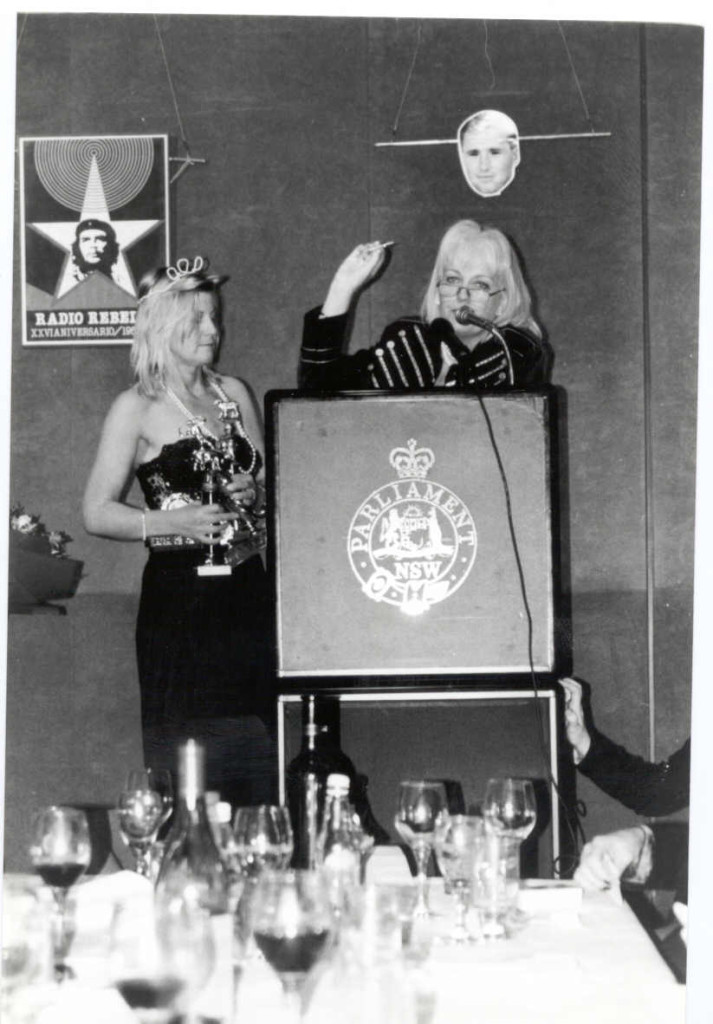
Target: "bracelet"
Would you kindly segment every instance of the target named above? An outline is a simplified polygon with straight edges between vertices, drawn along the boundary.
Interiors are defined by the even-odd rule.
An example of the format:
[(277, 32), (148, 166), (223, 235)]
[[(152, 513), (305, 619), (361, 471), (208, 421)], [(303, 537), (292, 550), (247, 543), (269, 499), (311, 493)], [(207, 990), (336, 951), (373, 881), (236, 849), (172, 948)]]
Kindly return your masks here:
[(141, 514), (142, 516), (142, 542), (145, 546), (147, 542), (147, 530), (146, 513), (146, 509), (144, 509)]

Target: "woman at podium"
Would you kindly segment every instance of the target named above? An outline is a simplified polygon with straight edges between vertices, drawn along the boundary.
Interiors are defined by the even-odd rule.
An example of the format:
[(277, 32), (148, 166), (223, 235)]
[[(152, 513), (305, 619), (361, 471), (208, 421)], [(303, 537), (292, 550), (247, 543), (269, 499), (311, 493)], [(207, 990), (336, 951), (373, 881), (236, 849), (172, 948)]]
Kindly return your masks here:
[(516, 254), (507, 237), (496, 228), (483, 227), (471, 220), (461, 220), (449, 227), (442, 239), (418, 317), (401, 318), (386, 327), (377, 346), (348, 355), (343, 352), (350, 311), (361, 290), (377, 275), (384, 262), (389, 243), (373, 242), (357, 246), (339, 267), (331, 283), (323, 305), (306, 313), (299, 369), (299, 386), (331, 390), (356, 389), (411, 389), (441, 387), (463, 387), (486, 391), (536, 387), (548, 383), (552, 360), (551, 351), (533, 315), (531, 298)]

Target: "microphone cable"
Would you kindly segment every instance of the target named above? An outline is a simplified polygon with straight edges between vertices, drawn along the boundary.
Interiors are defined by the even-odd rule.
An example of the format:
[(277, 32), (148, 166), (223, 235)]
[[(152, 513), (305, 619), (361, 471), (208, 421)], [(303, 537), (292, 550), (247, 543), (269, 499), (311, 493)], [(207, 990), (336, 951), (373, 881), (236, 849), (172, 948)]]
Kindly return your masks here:
[[(533, 689), (538, 738), (548, 783), (555, 791), (573, 847), (576, 867), (578, 848), (578, 838), (585, 844), (586, 836), (579, 816), (577, 802), (570, 809), (564, 800), (557, 781), (552, 774), (544, 732), (541, 709), (539, 705), (539, 689), (534, 666), (533, 643), (533, 621), (528, 597), (524, 572), (512, 512), (511, 496), (507, 476), (496, 439), (491, 420), (480, 392), (475, 392), (485, 422), (491, 446), (501, 479), (506, 507), (506, 515), (527, 624), (527, 639), (528, 659), (531, 683)], [(553, 866), (556, 874), (562, 876), (561, 855)], [(576, 826), (573, 828), (570, 816), (570, 810)]]

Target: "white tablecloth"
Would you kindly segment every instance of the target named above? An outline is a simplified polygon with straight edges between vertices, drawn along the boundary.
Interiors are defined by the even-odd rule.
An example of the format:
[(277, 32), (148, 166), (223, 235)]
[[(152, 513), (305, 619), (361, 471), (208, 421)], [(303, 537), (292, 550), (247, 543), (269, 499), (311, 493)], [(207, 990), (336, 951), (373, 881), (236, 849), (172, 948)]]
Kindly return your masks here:
[[(464, 948), (439, 944), (436, 937), (428, 961), (411, 976), (421, 994), (422, 1024), (472, 1024), (476, 1021), (491, 1024), (605, 1024), (624, 1021), (628, 1024), (684, 1024), (686, 995), (627, 905), (610, 894), (584, 895), (579, 912), (553, 913), (546, 908), (531, 915), (527, 923), (511, 938)], [(36, 1024), (135, 1024), (135, 1018), (108, 984), (106, 958), (112, 903), (141, 892), (151, 899), (149, 884), (128, 871), (91, 881), (77, 887), (77, 932), (69, 959), (77, 974), (76, 980), (37, 992)], [(286, 1022), (280, 985), (268, 965), (254, 957), (246, 960), (238, 990), (235, 1024)], [(224, 932), (214, 978), (201, 998), (200, 1012), (229, 1021), (232, 996), (232, 969), (228, 931)], [(444, 893), (441, 880), (430, 882), (432, 908), (438, 913), (433, 930), (445, 935), (453, 923), (453, 899)], [(349, 1016), (335, 1006), (334, 1024), (339, 1024)], [(402, 1024), (398, 1019), (372, 1024)]]

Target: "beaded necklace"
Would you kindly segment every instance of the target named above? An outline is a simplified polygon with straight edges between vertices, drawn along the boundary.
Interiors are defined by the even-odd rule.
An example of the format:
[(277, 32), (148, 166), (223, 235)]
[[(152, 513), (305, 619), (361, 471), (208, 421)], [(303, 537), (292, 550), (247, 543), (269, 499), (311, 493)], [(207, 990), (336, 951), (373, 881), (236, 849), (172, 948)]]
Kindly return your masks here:
[[(218, 396), (214, 403), (219, 406), (224, 407), (221, 412), (221, 419), (232, 424), (236, 432), (246, 443), (251, 453), (250, 466), (239, 471), (251, 475), (257, 466), (258, 456), (257, 450), (244, 427), (238, 403), (229, 399), (224, 390), (217, 380), (208, 377), (206, 382), (209, 388)], [(190, 433), (194, 436), (200, 435), (205, 440), (214, 445), (219, 445), (219, 440), (207, 426), (206, 417), (194, 415), (168, 385), (164, 385), (164, 389), (168, 397), (187, 419)], [(227, 407), (231, 410), (231, 416), (226, 412)]]

